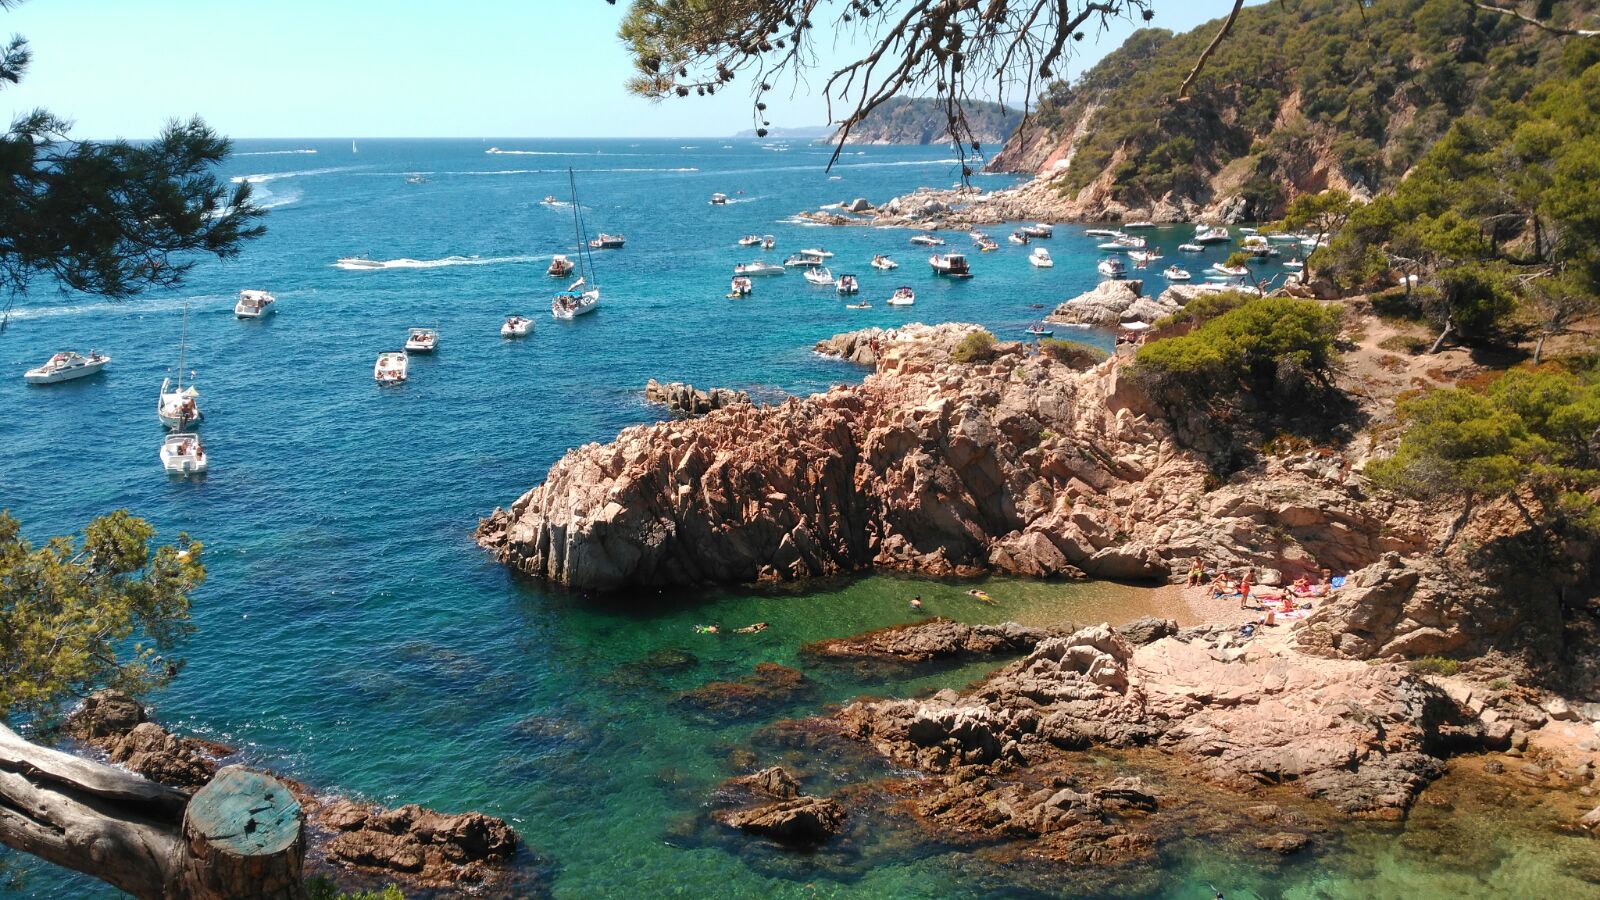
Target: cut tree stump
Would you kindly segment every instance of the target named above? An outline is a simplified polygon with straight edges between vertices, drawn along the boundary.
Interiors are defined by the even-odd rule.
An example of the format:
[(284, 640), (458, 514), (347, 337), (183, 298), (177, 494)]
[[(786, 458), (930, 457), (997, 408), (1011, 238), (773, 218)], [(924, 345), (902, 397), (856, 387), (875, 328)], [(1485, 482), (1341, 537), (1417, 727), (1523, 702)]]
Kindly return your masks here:
[(224, 768), (192, 798), (184, 814), (183, 837), (188, 850), (184, 863), (192, 897), (221, 900), (244, 897), (296, 900), (304, 895), (302, 869), (305, 851), (304, 818), (300, 805), (285, 786), (272, 777), (237, 766)]

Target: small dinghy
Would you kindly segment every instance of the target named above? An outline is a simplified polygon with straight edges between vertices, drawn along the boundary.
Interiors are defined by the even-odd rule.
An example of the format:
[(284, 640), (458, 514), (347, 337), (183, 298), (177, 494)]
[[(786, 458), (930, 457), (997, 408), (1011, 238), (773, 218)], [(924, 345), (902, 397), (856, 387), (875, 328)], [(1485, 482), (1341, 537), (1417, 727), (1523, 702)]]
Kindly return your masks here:
[(405, 351), (390, 351), (380, 353), (374, 367), (374, 380), (381, 385), (390, 385), (403, 383), (407, 380), (409, 357)]
[(1199, 253), (1204, 252), (1205, 247), (1201, 245), (1193, 243), (1183, 243), (1178, 246), (1178, 250), (1184, 252)]
[(1223, 263), (1214, 263), (1209, 269), (1218, 275), (1233, 278), (1242, 278), (1250, 275), (1250, 270), (1244, 266), (1229, 266)]
[(1128, 253), (1131, 260), (1142, 268), (1152, 262), (1162, 259), (1163, 257), (1160, 253), (1154, 250), (1133, 250)]
[(737, 244), (741, 247), (749, 247), (762, 244), (763, 238), (757, 235), (746, 235), (738, 240)]
[(524, 337), (528, 335), (534, 326), (532, 320), (518, 314), (513, 314), (506, 319), (500, 330), (501, 337), (509, 338)]
[(766, 235), (762, 237), (761, 246), (762, 250), (771, 250), (775, 248), (776, 244), (775, 237), (771, 235)]
[(859, 302), (851, 304), (846, 304), (845, 309), (862, 310), (871, 308), (870, 302), (863, 300)]
[(899, 265), (889, 257), (881, 254), (876, 254), (871, 261), (871, 266), (876, 269), (883, 271), (895, 270)]
[(1054, 264), (1053, 259), (1046, 248), (1041, 247), (1033, 249), (1028, 258), (1031, 265), (1037, 268), (1052, 268)]
[(97, 374), (111, 361), (111, 357), (91, 350), (87, 357), (71, 351), (55, 354), (43, 364), (24, 373), (25, 383), (39, 385), (59, 383), (82, 378)]
[(1174, 265), (1168, 267), (1162, 274), (1168, 281), (1179, 282), (1191, 281), (1192, 275), (1187, 271)]
[(1304, 269), (1304, 262), (1297, 257), (1282, 263), (1284, 268), (1294, 271), (1299, 271)]
[(547, 269), (547, 275), (554, 277), (563, 278), (570, 276), (576, 267), (571, 259), (563, 254), (557, 254), (552, 259)]
[(1027, 334), (1036, 338), (1053, 336), (1054, 333), (1053, 329), (1048, 329), (1040, 325), (1034, 325), (1027, 329)]
[(908, 286), (902, 286), (895, 291), (891, 298), (887, 301), (888, 305), (895, 306), (909, 306), (914, 304), (915, 300), (915, 292)]
[(438, 342), (438, 333), (436, 329), (418, 327), (410, 329), (404, 348), (409, 353), (431, 353), (436, 350)]
[(820, 260), (830, 259), (835, 255), (832, 252), (817, 248), (799, 250), (799, 255)]

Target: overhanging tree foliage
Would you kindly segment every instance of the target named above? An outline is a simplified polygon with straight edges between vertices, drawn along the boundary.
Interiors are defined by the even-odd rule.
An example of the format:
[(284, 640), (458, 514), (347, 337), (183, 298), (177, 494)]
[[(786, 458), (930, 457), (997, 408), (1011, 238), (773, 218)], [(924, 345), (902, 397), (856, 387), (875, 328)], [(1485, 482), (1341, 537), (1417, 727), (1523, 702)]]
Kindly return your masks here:
[(107, 686), (137, 694), (167, 683), (178, 671), (182, 662), (172, 655), (191, 633), (188, 596), (205, 578), (200, 545), (180, 533), (177, 545), (151, 550), (152, 528), (142, 520), (120, 511), (90, 521), (81, 537), (57, 537), (36, 548), (23, 537), (17, 520), (0, 511), (0, 721), (19, 715), (49, 722), (67, 704)]
[[(262, 234), (262, 210), (250, 203), (250, 184), (230, 186), (218, 178), (214, 168), (230, 153), (230, 144), (197, 119), (169, 123), (158, 138), (145, 143), (74, 141), (68, 137), (69, 122), (43, 109), (19, 115), (0, 139), (0, 291), (2, 311), (39, 276), (52, 277), (60, 286), (115, 298), (130, 297), (149, 287), (174, 287), (195, 262), (193, 255), (234, 256), (245, 241)], [(0, 87), (21, 82), (32, 59), (26, 40), (14, 36), (0, 51)]]

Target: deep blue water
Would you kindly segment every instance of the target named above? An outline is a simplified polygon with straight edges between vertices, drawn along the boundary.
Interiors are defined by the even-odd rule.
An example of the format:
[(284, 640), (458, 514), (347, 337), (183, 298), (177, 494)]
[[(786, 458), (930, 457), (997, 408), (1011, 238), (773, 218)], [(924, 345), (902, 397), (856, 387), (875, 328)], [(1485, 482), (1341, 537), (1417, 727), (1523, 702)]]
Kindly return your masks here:
[[(974, 320), (1012, 338), (1049, 307), (1095, 284), (1093, 240), (1065, 226), (1049, 246), (1057, 267), (1032, 269), (1021, 246), (972, 256), (976, 277), (964, 283), (936, 279), (904, 230), (816, 228), (790, 223), (793, 212), (863, 195), (873, 201), (956, 178), (956, 163), (938, 148), (869, 148), (848, 152), (829, 179), (826, 148), (709, 139), (662, 141), (362, 141), (358, 155), (342, 142), (241, 142), (225, 173), (256, 183), (270, 231), (235, 260), (202, 262), (184, 289), (120, 304), (40, 290), (19, 302), (0, 343), (0, 497), (34, 539), (74, 531), (94, 515), (123, 506), (151, 520), (167, 539), (184, 530), (205, 544), (210, 579), (194, 599), (195, 636), (182, 677), (153, 701), (163, 722), (245, 747), (249, 758), (329, 791), (505, 815), (554, 865), (558, 896), (979, 896), (1000, 888), (964, 870), (962, 853), (861, 856), (853, 861), (784, 859), (674, 837), (730, 766), (726, 754), (762, 722), (710, 723), (671, 706), (673, 692), (744, 672), (761, 660), (795, 663), (800, 642), (906, 620), (906, 593), (923, 592), (933, 611), (971, 620), (1114, 617), (1124, 595), (1094, 587), (1001, 584), (1001, 610), (970, 603), (957, 589), (880, 577), (759, 593), (731, 591), (599, 605), (512, 579), (471, 543), (476, 519), (533, 486), (566, 449), (661, 416), (640, 399), (647, 378), (802, 394), (862, 377), (861, 370), (812, 355), (813, 341), (851, 328), (914, 321)], [(203, 480), (167, 479), (157, 461), (156, 389), (175, 360), (184, 306), (189, 306), (188, 365), (197, 371), (213, 472)], [(567, 196), (567, 165), (575, 168), (589, 229), (626, 233), (627, 249), (595, 254), (604, 308), (571, 324), (549, 318), (549, 255), (571, 250), (570, 210), (539, 203), (548, 194)], [(849, 311), (833, 291), (809, 286), (796, 274), (758, 280), (749, 300), (724, 299), (731, 265), (762, 255), (734, 244), (750, 232), (777, 235), (776, 259), (809, 245), (834, 250), (833, 271), (858, 273), (872, 310)], [(814, 693), (768, 716), (804, 714), (864, 692), (900, 693), (972, 679), (983, 667), (886, 683), (822, 671)], [(56, 350), (96, 348), (116, 358), (104, 376), (50, 388), (25, 387), (20, 374)], [(413, 359), (409, 384), (382, 390), (370, 378), (376, 353), (398, 347), (412, 324), (441, 329), (438, 355)], [(17, 858), (25, 897), (108, 895), (96, 883)], [(1168, 877), (1135, 893), (1194, 897), (1220, 870), (1174, 857)], [(1274, 864), (1226, 871), (1239, 884), (1326, 889), (1325, 872), (1287, 875)], [(660, 648), (686, 648), (700, 660), (690, 671), (640, 678), (630, 665)], [(274, 291), (279, 313), (264, 322), (237, 322), (230, 310), (243, 287)], [(775, 627), (747, 641), (697, 637), (694, 623), (762, 621)], [(538, 328), (527, 340), (503, 341), (497, 327), (512, 310), (532, 315)], [(419, 261), (379, 271), (341, 271), (336, 257)], [(882, 303), (903, 282), (919, 292), (909, 311)], [(874, 251), (894, 254), (903, 268), (887, 275), (866, 265)], [(706, 203), (716, 190), (735, 197), (725, 208)], [(978, 177), (985, 188), (1010, 184), (1010, 177)], [(485, 154), (491, 143), (527, 155)]]

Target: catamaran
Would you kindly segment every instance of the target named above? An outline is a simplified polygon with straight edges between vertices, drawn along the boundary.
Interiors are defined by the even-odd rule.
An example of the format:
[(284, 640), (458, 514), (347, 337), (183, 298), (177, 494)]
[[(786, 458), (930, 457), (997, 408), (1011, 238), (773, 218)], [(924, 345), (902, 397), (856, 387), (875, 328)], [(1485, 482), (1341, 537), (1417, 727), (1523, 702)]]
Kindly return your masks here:
[(158, 397), (158, 419), (166, 427), (180, 431), (189, 425), (199, 423), (202, 417), (198, 404), (198, 393), (192, 384), (194, 373), (190, 372), (190, 384), (186, 387), (184, 383), (188, 306), (186, 301), (181, 327), (180, 348), (176, 385), (170, 375), (162, 383)]
[(237, 318), (261, 318), (274, 310), (275, 297), (266, 291), (245, 289), (241, 290), (234, 311)]
[(72, 351), (56, 353), (42, 365), (26, 371), (24, 375), (25, 382), (31, 384), (53, 384), (86, 377), (99, 373), (112, 358), (91, 350), (87, 357)]
[(593, 261), (589, 249), (600, 249), (607, 246), (605, 239), (614, 239), (620, 248), (622, 238), (602, 234), (586, 245), (584, 241), (584, 229), (578, 200), (576, 194), (575, 175), (569, 167), (569, 180), (574, 216), (575, 238), (578, 250), (579, 277), (567, 290), (556, 295), (551, 304), (552, 316), (557, 319), (570, 320), (593, 311), (600, 305), (601, 293), (598, 284), (585, 289), (588, 279), (594, 276)]

